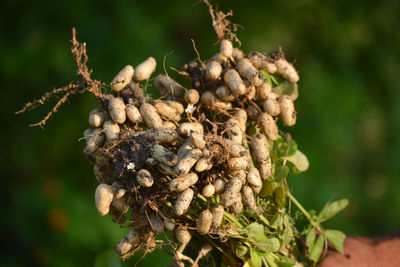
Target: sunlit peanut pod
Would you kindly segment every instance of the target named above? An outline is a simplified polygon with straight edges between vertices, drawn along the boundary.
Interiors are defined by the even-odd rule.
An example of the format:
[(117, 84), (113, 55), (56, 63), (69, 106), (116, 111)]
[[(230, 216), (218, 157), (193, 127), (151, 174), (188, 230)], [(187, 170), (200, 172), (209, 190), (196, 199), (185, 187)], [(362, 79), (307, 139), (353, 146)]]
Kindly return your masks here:
[(228, 148), (228, 152), (231, 157), (239, 157), (247, 155), (247, 150), (243, 145), (239, 144), (237, 144), (233, 143), (233, 141), (228, 139), (224, 139), (224, 141), (226, 145)]
[(190, 132), (192, 131), (196, 131), (200, 133), (200, 134), (204, 134), (204, 129), (202, 124), (196, 122), (192, 123), (188, 122), (185, 122), (180, 124), (177, 130), (179, 134), (186, 137), (189, 136)]
[(296, 70), (292, 64), (290, 63), (282, 56), (281, 58), (275, 59), (274, 63), (276, 64), (277, 68), (277, 69), (276, 73), (283, 77), (286, 80), (291, 83), (295, 83), (299, 81), (299, 76)]
[(187, 244), (189, 243), (191, 239), (191, 235), (189, 231), (188, 231), (186, 227), (180, 226), (176, 228), (175, 228), (174, 232), (174, 236), (176, 241), (182, 244)]
[(168, 166), (175, 166), (178, 162), (178, 158), (174, 153), (162, 146), (157, 144), (156, 144), (152, 146), (151, 150), (151, 154), (153, 158), (164, 164)]
[(197, 232), (203, 235), (207, 234), (210, 230), (212, 222), (212, 213), (207, 209), (205, 210), (203, 210), (199, 215), (196, 228), (197, 228)]
[(176, 109), (171, 106), (160, 100), (155, 100), (154, 102), (154, 106), (161, 117), (162, 117), (168, 120), (179, 121), (181, 120), (181, 117), (179, 113)]
[(211, 164), (207, 158), (200, 158), (197, 162), (195, 167), (195, 171), (198, 172), (203, 172), (207, 170), (210, 164)]
[(222, 195), (221, 199), (221, 203), (226, 207), (231, 206), (235, 200), (235, 198), (240, 191), (242, 186), (242, 182), (241, 181), (239, 178), (232, 178), (227, 182), (225, 190)]
[(105, 136), (101, 128), (97, 128), (93, 130), (87, 142), (86, 146), (86, 150), (90, 153), (94, 153), (97, 149), (99, 147), (103, 144), (105, 140)]
[(206, 66), (205, 75), (206, 79), (211, 80), (211, 81), (219, 79), (219, 78), (221, 75), (223, 69), (220, 63), (216, 61), (210, 61)]
[(254, 66), (258, 69), (262, 69), (271, 74), (275, 73), (277, 69), (277, 67), (272, 59), (264, 55), (259, 52), (251, 52), (248, 56), (249, 59)]
[(196, 163), (202, 156), (202, 151), (198, 149), (193, 149), (189, 151), (188, 152), (184, 157), (184, 158), (179, 161), (175, 166), (174, 170), (175, 170), (176, 175), (180, 176), (181, 175), (187, 174)]
[(113, 121), (119, 124), (121, 124), (125, 122), (126, 118), (126, 114), (124, 101), (120, 98), (116, 97), (114, 97), (110, 99), (108, 105), (108, 110), (111, 117)]
[(234, 201), (230, 207), (229, 207), (231, 211), (235, 214), (238, 214), (242, 212), (243, 210), (243, 204), (242, 200), (241, 195), (240, 193), (235, 193)]
[(248, 117), (247, 112), (243, 109), (237, 109), (233, 114), (234, 117), (239, 121), (239, 125), (243, 133), (247, 132), (246, 131), (246, 125)]
[(211, 211), (212, 213), (212, 220), (211, 227), (216, 229), (220, 227), (222, 223), (224, 214), (224, 207), (220, 205), (216, 205), (218, 206), (213, 207)]
[(237, 96), (244, 95), (246, 92), (246, 87), (241, 77), (237, 71), (233, 69), (231, 69), (224, 73), (224, 81), (231, 91), (232, 91), (233, 95)]
[(202, 195), (205, 197), (211, 197), (215, 192), (215, 187), (211, 184), (207, 184), (209, 185), (204, 186), (202, 191)]
[(239, 144), (240, 146), (243, 142), (243, 132), (240, 126), (240, 122), (235, 118), (231, 118), (226, 121), (225, 126), (227, 130), (226, 132), (228, 136), (228, 138), (235, 144)]
[(269, 159), (270, 157), (269, 146), (267, 138), (262, 134), (260, 133), (255, 133), (251, 138), (250, 144), (254, 155), (257, 162), (263, 162)]
[(133, 77), (135, 80), (140, 82), (141, 81), (148, 80), (151, 76), (154, 71), (155, 71), (156, 67), (156, 60), (152, 57), (150, 57), (136, 67), (135, 70)]
[(228, 176), (231, 178), (236, 178), (241, 179), (239, 180), (243, 183), (241, 184), (245, 184), (247, 180), (246, 177), (247, 177), (247, 173), (245, 169), (241, 169), (243, 170), (229, 170), (228, 172)]
[(263, 82), (261, 85), (256, 87), (256, 95), (257, 99), (262, 100), (266, 100), (271, 92), (272, 92), (272, 88), (270, 84), (266, 82)]
[(165, 103), (172, 107), (176, 110), (177, 110), (179, 114), (183, 114), (185, 109), (183, 105), (179, 102), (174, 100), (166, 100)]
[(232, 92), (227, 86), (223, 85), (222, 85), (218, 87), (216, 91), (216, 95), (222, 100), (228, 102), (234, 101), (236, 99), (236, 95), (235, 97)]
[(212, 58), (211, 56), (210, 61), (215, 61), (221, 64), (222, 65), (224, 65), (228, 60), (227, 56), (226, 58), (222, 53), (219, 53), (215, 54)]
[(233, 46), (231, 41), (226, 39), (224, 40), (222, 40), (220, 46), (220, 51), (221, 55), (222, 55), (227, 58), (232, 58), (233, 54)]
[(190, 187), (191, 186), (197, 183), (198, 179), (198, 177), (196, 173), (189, 173), (173, 179), (172, 179), (170, 183), (169, 184), (169, 189), (172, 191), (183, 191)]
[(254, 210), (256, 206), (256, 203), (255, 198), (253, 192), (253, 191), (250, 186), (243, 186), (241, 191), (243, 200), (245, 204), (249, 209)]
[(228, 110), (232, 108), (232, 104), (229, 102), (225, 102), (220, 99), (213, 93), (209, 91), (205, 91), (207, 92), (202, 93), (200, 100), (202, 104), (211, 110)]
[(245, 156), (244, 156), (236, 158), (229, 158), (227, 162), (228, 168), (231, 170), (245, 170), (249, 164), (249, 156), (247, 155)]
[(172, 218), (165, 218), (163, 222), (164, 222), (164, 225), (166, 229), (170, 231), (174, 230), (175, 226), (175, 220)]
[(148, 170), (144, 169), (140, 169), (142, 170), (139, 170), (136, 176), (136, 179), (139, 184), (140, 185), (144, 187), (150, 187), (153, 185), (154, 181), (154, 180), (151, 174)]
[(190, 137), (189, 137), (192, 144), (194, 146), (200, 149), (201, 149), (205, 148), (206, 144), (206, 142), (204, 137), (205, 136), (196, 131), (192, 131), (190, 134)]
[(145, 132), (145, 136), (152, 141), (169, 144), (176, 142), (178, 140), (179, 136), (176, 130), (174, 129), (163, 127), (159, 127), (157, 128), (152, 128), (148, 130)]
[(243, 51), (238, 48), (233, 48), (233, 50), (232, 55), (235, 61), (236, 62), (237, 62), (244, 57), (244, 55)]
[(251, 64), (250, 60), (246, 58), (243, 58), (239, 60), (237, 66), (236, 64), (236, 68), (241, 76), (247, 79), (248, 81), (253, 82), (254, 79), (258, 73), (257, 69)]
[(179, 193), (175, 202), (174, 207), (174, 211), (177, 216), (180, 216), (184, 214), (188, 209), (192, 200), (194, 195), (194, 191), (191, 189), (189, 188)]
[(280, 104), (278, 100), (279, 99), (279, 95), (272, 92), (271, 92), (266, 100), (263, 101), (263, 107), (265, 112), (272, 116), (276, 116), (280, 114), (281, 112), (281, 108)]
[(123, 238), (117, 243), (114, 249), (118, 254), (123, 255), (129, 252), (135, 245), (139, 243), (140, 239), (140, 232), (138, 228), (133, 228), (135, 229), (130, 230), (130, 232)]
[(116, 92), (120, 92), (123, 89), (131, 82), (133, 74), (134, 74), (134, 69), (131, 65), (127, 65), (115, 76), (110, 85), (112, 90)]
[(283, 96), (279, 97), (279, 102), (281, 110), (281, 112), (280, 116), (283, 122), (286, 126), (293, 126), (296, 122), (297, 113), (296, 113), (293, 101), (290, 97), (286, 95), (281, 95)]
[(224, 180), (220, 179), (216, 179), (213, 184), (213, 185), (215, 188), (215, 192), (216, 194), (220, 194), (224, 192), (226, 187), (226, 182)]
[(186, 155), (186, 154), (194, 148), (189, 138), (178, 148), (177, 154), (178, 160), (178, 161), (182, 160)]
[(120, 131), (120, 128), (118, 124), (111, 120), (107, 120), (109, 121), (105, 121), (103, 125), (103, 130), (107, 141), (112, 142), (118, 139)]
[(109, 213), (110, 205), (113, 199), (114, 194), (112, 188), (112, 186), (107, 184), (101, 184), (97, 186), (95, 193), (95, 202), (99, 215), (103, 216)]
[(163, 121), (162, 127), (166, 128), (175, 129), (178, 127), (171, 121)]
[(259, 171), (257, 168), (252, 167), (252, 168), (249, 169), (247, 173), (247, 180), (248, 184), (252, 186), (257, 187), (257, 188), (262, 186), (262, 182)]
[(192, 104), (193, 105), (199, 102), (200, 96), (198, 91), (194, 89), (189, 89), (184, 95), (184, 99), (188, 104)]
[(141, 115), (139, 110), (135, 105), (131, 104), (127, 104), (125, 107), (126, 114), (129, 120), (134, 123), (139, 123), (143, 121), (143, 117)]
[(253, 100), (255, 97), (256, 93), (256, 89), (255, 85), (251, 85), (247, 87), (246, 96), (248, 100)]
[(92, 127), (96, 128), (101, 126), (107, 118), (108, 116), (107, 112), (101, 111), (99, 109), (95, 109), (91, 111), (89, 115), (89, 125)]
[(150, 128), (162, 127), (162, 124), (163, 122), (159, 114), (158, 113), (156, 108), (152, 105), (148, 103), (143, 103), (140, 108), (140, 112), (147, 126)]
[(259, 126), (268, 139), (274, 141), (278, 139), (278, 128), (274, 119), (273, 118), (273, 117), (266, 113), (261, 113), (258, 118), (258, 122)]
[(259, 167), (258, 168), (260, 173), (260, 177), (263, 179), (267, 179), (268, 177), (272, 175), (272, 168), (271, 161), (269, 158), (268, 160), (261, 163), (259, 163)]
[(252, 186), (251, 184), (251, 189), (253, 190), (254, 194), (257, 194), (255, 195), (259, 194), (262, 189), (262, 186)]

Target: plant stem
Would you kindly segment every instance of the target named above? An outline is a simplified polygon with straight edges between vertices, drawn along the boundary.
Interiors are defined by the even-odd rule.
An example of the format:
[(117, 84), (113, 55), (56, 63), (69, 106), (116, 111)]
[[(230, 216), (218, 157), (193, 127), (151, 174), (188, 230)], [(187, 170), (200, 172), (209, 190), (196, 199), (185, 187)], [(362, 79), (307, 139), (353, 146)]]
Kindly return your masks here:
[(305, 209), (297, 200), (291, 193), (292, 192), (288, 192), (287, 194), (288, 196), (291, 200), (297, 207), (306, 217), (311, 223), (313, 221), (311, 216), (310, 215)]
[(230, 214), (228, 212), (224, 211), (224, 216), (227, 220), (236, 225), (239, 229), (243, 229), (244, 228), (242, 224), (235, 219), (237, 218), (235, 218)]

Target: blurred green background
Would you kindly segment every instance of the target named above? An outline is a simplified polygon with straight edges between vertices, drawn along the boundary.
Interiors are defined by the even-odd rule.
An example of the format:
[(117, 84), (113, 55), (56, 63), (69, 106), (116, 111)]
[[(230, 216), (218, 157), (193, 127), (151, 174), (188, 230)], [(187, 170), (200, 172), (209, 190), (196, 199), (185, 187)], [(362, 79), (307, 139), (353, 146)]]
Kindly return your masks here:
[[(136, 65), (149, 56), (155, 57), (158, 63), (157, 71), (162, 72), (162, 58), (173, 51), (167, 58), (167, 65), (178, 68), (195, 57), (190, 39), (193, 38), (203, 59), (208, 58), (217, 52), (216, 39), (206, 7), (194, 0), (164, 1), (3, 1), (1, 11), (0, 71), (2, 128), (2, 144), (0, 150), (2, 189), (1, 199), (2, 207), (1, 233), (2, 239), (1, 266), (107, 266), (118, 259), (110, 249), (126, 232), (108, 218), (98, 216), (94, 204), (94, 191), (96, 183), (92, 170), (81, 152), (84, 144), (80, 139), (85, 128), (89, 111), (97, 106), (94, 98), (88, 95), (73, 96), (47, 124), (45, 129), (28, 127), (28, 123), (38, 122), (50, 108), (54, 101), (34, 111), (18, 116), (13, 115), (24, 103), (55, 87), (60, 87), (76, 79), (75, 68), (70, 52), (71, 27), (77, 27), (79, 40), (85, 41), (94, 77), (108, 83), (125, 64)], [(300, 73), (300, 96), (296, 103), (298, 122), (294, 128), (287, 129), (310, 159), (310, 169), (301, 176), (290, 178), (289, 182), (294, 194), (306, 208), (320, 210), (326, 201), (346, 197), (351, 203), (346, 211), (329, 222), (329, 226), (340, 229), (351, 235), (375, 236), (399, 230), (400, 222), (400, 138), (400, 2), (385, 0), (377, 1), (309, 0), (231, 1), (212, 1), (225, 11), (231, 8), (234, 12), (233, 21), (243, 26), (238, 35), (243, 44), (242, 49), (247, 52), (255, 50), (268, 52), (281, 46)], [(162, 252), (144, 258), (137, 266), (164, 266), (171, 261)], [(139, 255), (127, 265), (132, 265), (140, 259)]]

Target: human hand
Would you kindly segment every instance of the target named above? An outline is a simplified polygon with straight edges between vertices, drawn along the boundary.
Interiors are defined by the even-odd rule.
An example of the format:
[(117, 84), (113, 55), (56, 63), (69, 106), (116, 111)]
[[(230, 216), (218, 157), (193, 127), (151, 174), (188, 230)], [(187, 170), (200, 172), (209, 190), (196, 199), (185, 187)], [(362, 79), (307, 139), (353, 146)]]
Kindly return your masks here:
[(385, 267), (400, 266), (400, 233), (393, 235), (384, 237), (374, 238), (352, 237), (347, 238), (344, 243), (344, 255), (332, 250), (329, 250), (327, 255), (316, 267), (332, 267), (336, 266), (351, 267), (378, 267), (380, 266)]

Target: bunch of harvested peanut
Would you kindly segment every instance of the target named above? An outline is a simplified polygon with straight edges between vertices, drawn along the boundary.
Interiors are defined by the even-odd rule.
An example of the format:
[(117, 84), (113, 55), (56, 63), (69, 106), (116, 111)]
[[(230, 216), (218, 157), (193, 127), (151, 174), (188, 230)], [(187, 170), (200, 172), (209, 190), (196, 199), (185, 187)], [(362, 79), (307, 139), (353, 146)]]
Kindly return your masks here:
[[(165, 243), (156, 241), (157, 235), (167, 231), (173, 231), (177, 246), (172, 247), (175, 263), (182, 267), (185, 261), (196, 267), (200, 259), (209, 264), (213, 257), (221, 257), (228, 264), (242, 264), (250, 266), (291, 266), (303, 263), (317, 262), (322, 256), (328, 240), (341, 252), (344, 234), (336, 230), (324, 230), (320, 223), (330, 218), (347, 205), (347, 200), (330, 203), (318, 215), (307, 212), (289, 191), (286, 179), (288, 175), (304, 171), (308, 168), (308, 161), (289, 134), (283, 133), (284, 126), (293, 126), (296, 122), (296, 113), (294, 103), (298, 95), (297, 83), (299, 76), (293, 65), (287, 61), (281, 49), (267, 55), (259, 52), (244, 53), (231, 42), (237, 40), (224, 13), (214, 11), (208, 1), (203, 1), (208, 5), (220, 43), (220, 51), (208, 61), (201, 61), (199, 53), (197, 59), (185, 65), (179, 74), (189, 79), (190, 86), (184, 86), (165, 74), (156, 75), (153, 82), (161, 97), (155, 98), (145, 93), (143, 85), (147, 83), (156, 69), (156, 59), (150, 57), (134, 68), (130, 65), (125, 66), (108, 85), (90, 79), (90, 72), (86, 66), (86, 46), (76, 41), (75, 31), (73, 37), (73, 51), (83, 82), (69, 85), (66, 95), (87, 90), (96, 96), (101, 107), (89, 113), (89, 128), (84, 131), (86, 142), (84, 153), (91, 164), (96, 178), (99, 183), (95, 191), (95, 203), (100, 216), (108, 215), (116, 223), (133, 228), (115, 245), (115, 250), (124, 260), (139, 250), (151, 251)], [(184, 253), (188, 245), (199, 250), (198, 258), (191, 258)], [(108, 87), (112, 90), (105, 94), (99, 88)], [(290, 202), (299, 209), (294, 212), (290, 210)], [(280, 119), (283, 125), (278, 127)]]

